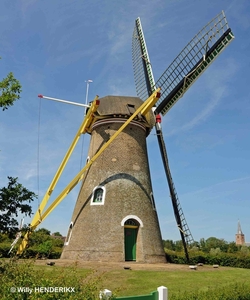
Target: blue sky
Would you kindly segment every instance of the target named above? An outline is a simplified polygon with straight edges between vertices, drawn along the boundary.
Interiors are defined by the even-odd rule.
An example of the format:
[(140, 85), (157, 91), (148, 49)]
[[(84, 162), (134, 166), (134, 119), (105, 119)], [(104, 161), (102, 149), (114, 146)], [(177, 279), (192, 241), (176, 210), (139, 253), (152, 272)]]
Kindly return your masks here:
[[(234, 242), (238, 218), (246, 238), (250, 243), (250, 169), (249, 154), (250, 146), (249, 57), (250, 41), (250, 4), (248, 0), (236, 1), (222, 0), (200, 1), (196, 0), (112, 1), (57, 0), (49, 1), (27, 0), (1, 0), (0, 5), (0, 57), (0, 79), (12, 71), (22, 84), (22, 98), (6, 111), (0, 111), (0, 182), (3, 187), (7, 182), (7, 176), (18, 177), (21, 183), (39, 195), (41, 200), (83, 118), (84, 108), (45, 100), (41, 100), (41, 116), (38, 159), (38, 121), (40, 100), (38, 94), (85, 103), (86, 80), (93, 80), (89, 88), (89, 101), (97, 94), (101, 97), (108, 95), (136, 96), (133, 75), (131, 53), (131, 40), (135, 19), (140, 16), (156, 81), (192, 37), (216, 15), (223, 10), (236, 38), (230, 45), (163, 119), (163, 128), (174, 183), (189, 226), (195, 240), (212, 236)], [(147, 140), (154, 193), (163, 239), (180, 240), (169, 197), (169, 193), (154, 130)], [(41, 226), (65, 234), (71, 218), (79, 186), (51, 213)], [(84, 162), (87, 154), (89, 137), (85, 136), (77, 147), (51, 199), (53, 200), (80, 169), (82, 142)], [(38, 201), (33, 206), (37, 209)]]

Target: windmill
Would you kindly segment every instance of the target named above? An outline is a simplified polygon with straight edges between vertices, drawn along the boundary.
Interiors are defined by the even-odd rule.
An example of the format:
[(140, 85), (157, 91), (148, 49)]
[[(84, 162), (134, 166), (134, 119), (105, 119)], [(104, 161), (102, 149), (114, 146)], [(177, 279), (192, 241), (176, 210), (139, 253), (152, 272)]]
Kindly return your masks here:
[[(223, 11), (198, 33), (198, 34), (183, 50), (155, 84), (139, 18), (136, 22), (136, 26), (133, 35), (133, 63), (137, 93), (138, 97), (108, 96), (101, 98), (96, 97), (86, 111), (86, 115), (78, 131), (46, 193), (35, 216), (30, 225), (30, 230), (25, 236), (18, 250), (19, 255), (26, 248), (30, 232), (35, 229), (55, 208), (81, 180), (82, 184), (73, 213), (61, 258), (89, 260), (116, 261), (130, 260), (148, 262), (166, 262), (152, 188), (147, 153), (146, 138), (155, 126), (170, 189), (171, 196), (178, 225), (186, 243), (192, 239), (175, 191), (167, 159), (167, 154), (161, 130), (159, 114), (164, 114), (172, 107), (191, 85), (233, 39), (233, 35), (228, 27)], [(85, 166), (49, 206), (45, 211), (45, 207), (76, 144), (83, 133), (89, 133), (91, 137), (87, 161)]]

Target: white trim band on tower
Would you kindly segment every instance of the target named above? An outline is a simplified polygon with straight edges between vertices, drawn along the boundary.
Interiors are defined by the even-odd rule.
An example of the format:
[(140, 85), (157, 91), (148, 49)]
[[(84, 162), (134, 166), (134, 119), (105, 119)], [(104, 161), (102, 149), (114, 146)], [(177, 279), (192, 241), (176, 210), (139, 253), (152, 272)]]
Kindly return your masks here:
[[(126, 122), (128, 120), (124, 118), (111, 118), (109, 119), (105, 119), (96, 121), (92, 127), (92, 129), (94, 129), (99, 126), (105, 124), (122, 123), (122, 124)], [(131, 121), (129, 125), (132, 125), (137, 126), (144, 130), (145, 132), (146, 130), (145, 126), (139, 122), (135, 121)]]
[(126, 221), (130, 219), (134, 219), (135, 220), (139, 222), (137, 223), (139, 223), (141, 227), (143, 227), (143, 223), (140, 218), (135, 215), (129, 215), (125, 217), (124, 217), (122, 221), (121, 222), (121, 226), (124, 226)]

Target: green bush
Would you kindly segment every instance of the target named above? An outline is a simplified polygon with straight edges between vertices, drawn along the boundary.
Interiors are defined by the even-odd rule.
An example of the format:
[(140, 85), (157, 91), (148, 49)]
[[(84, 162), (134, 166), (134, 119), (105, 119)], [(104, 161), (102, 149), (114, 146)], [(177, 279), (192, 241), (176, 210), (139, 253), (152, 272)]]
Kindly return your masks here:
[[(246, 268), (250, 269), (250, 255), (246, 256), (241, 254), (242, 253), (224, 253), (222, 252), (215, 255), (213, 254), (200, 252), (194, 252), (190, 251), (189, 255), (190, 257), (189, 264), (194, 264), (201, 263), (210, 265), (217, 264), (221, 266), (226, 266), (242, 268)], [(169, 263), (186, 264), (187, 264), (187, 261), (183, 252), (178, 252), (167, 250), (165, 249), (166, 254), (166, 258)]]
[[(12, 299), (16, 300), (50, 299), (83, 299), (94, 300), (99, 299), (99, 293), (102, 288), (101, 283), (101, 277), (94, 272), (89, 272), (84, 275), (80, 275), (76, 264), (71, 267), (64, 268), (50, 267), (51, 269), (43, 268), (39, 267), (39, 273), (38, 268), (34, 265), (34, 261), (26, 260), (23, 262), (12, 260), (7, 261), (2, 259), (0, 262), (0, 290), (1, 300), (7, 300)], [(74, 292), (69, 291), (35, 292), (36, 289), (41, 287), (64, 287), (73, 288)], [(27, 288), (21, 292), (20, 288)]]
[[(35, 245), (27, 248), (26, 248), (23, 254), (22, 253), (22, 258), (42, 258), (42, 257), (51, 259), (55, 259), (60, 258), (62, 251), (62, 247), (57, 246), (53, 246), (52, 247), (50, 239), (42, 244)], [(17, 252), (18, 246), (17, 245), (15, 246), (10, 254), (8, 253), (11, 247), (11, 242), (9, 242), (5, 241), (5, 242), (0, 243), (0, 257), (1, 257), (7, 258), (15, 256), (16, 250)]]
[(4, 242), (0, 244), (0, 257), (9, 257), (9, 254), (8, 253), (11, 247), (11, 243), (5, 242)]

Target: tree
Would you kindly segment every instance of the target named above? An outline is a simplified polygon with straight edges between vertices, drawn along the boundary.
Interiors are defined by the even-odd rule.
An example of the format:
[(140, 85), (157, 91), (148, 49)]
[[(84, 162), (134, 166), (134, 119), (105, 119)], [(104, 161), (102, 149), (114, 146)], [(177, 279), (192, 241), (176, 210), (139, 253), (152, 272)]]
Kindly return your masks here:
[(1, 81), (0, 82), (0, 107), (4, 110), (8, 109), (9, 106), (12, 106), (17, 99), (20, 99), (20, 94), (22, 90), (21, 89), (21, 85), (19, 81), (15, 78), (13, 73), (11, 72), (7, 75), (8, 76)]
[(230, 242), (228, 245), (228, 253), (236, 253), (239, 249), (235, 242)]
[(217, 255), (221, 254), (221, 250), (218, 246), (218, 248), (211, 248), (209, 252), (211, 255)]
[(53, 236), (62, 237), (62, 234), (60, 232), (56, 232), (52, 234)]
[(41, 255), (45, 256), (49, 256), (50, 252), (51, 253), (53, 246), (52, 241), (50, 240), (48, 240), (42, 243), (43, 244), (38, 245), (38, 250)]
[(50, 231), (44, 228), (40, 228), (32, 232), (29, 239), (29, 246), (32, 246), (41, 244), (45, 242), (46, 241), (51, 239), (50, 232)]
[(228, 243), (223, 239), (219, 239), (215, 237), (209, 237), (205, 242), (205, 248), (201, 247), (203, 251), (207, 252), (211, 251), (209, 250), (213, 248), (215, 249), (219, 247), (222, 252), (227, 252), (228, 248)]
[(165, 247), (166, 249), (174, 251), (175, 249), (175, 245), (173, 241), (174, 240), (163, 240), (164, 249)]
[(11, 237), (15, 236), (18, 230), (18, 222), (15, 217), (18, 217), (18, 213), (24, 214), (26, 216), (31, 216), (32, 212), (31, 206), (26, 203), (31, 203), (37, 196), (19, 183), (17, 182), (18, 178), (8, 177), (9, 182), (7, 187), (0, 188), (0, 233), (4, 233)]
[(175, 251), (180, 251), (178, 252), (183, 251), (183, 244), (182, 240), (177, 240), (179, 241), (175, 241)]

